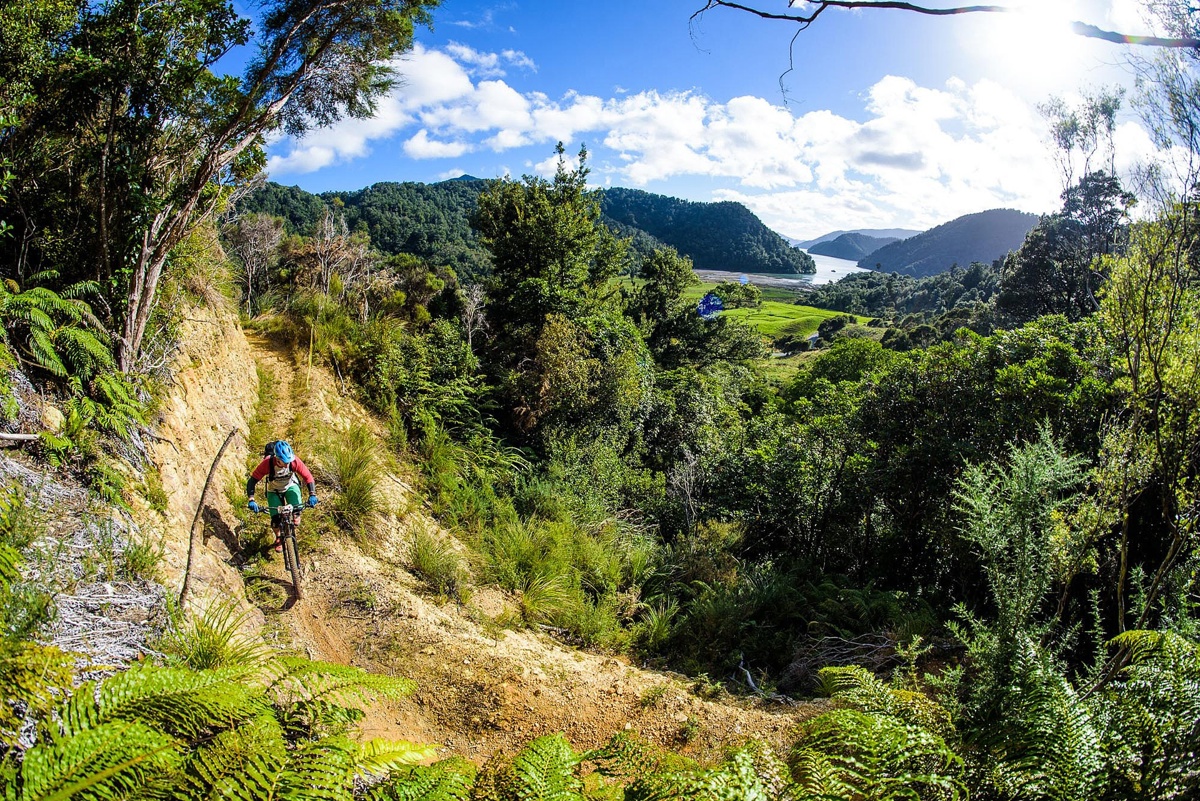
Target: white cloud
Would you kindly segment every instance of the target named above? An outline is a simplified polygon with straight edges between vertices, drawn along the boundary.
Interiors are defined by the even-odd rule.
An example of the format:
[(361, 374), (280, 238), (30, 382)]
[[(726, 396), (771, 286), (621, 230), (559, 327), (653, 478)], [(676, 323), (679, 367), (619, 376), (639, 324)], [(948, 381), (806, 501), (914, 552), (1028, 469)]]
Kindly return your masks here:
[[(907, 77), (886, 76), (864, 92), (861, 121), (822, 110), (799, 114), (760, 97), (737, 97), (721, 103), (696, 92), (642, 92), (605, 98), (571, 91), (555, 99), (540, 92), (522, 92), (500, 77), (483, 77), (488, 71), (521, 61), (516, 51), (490, 55), (456, 44), (440, 52), (419, 47), (400, 64), (405, 84), (380, 104), (380, 114), (368, 121), (347, 121), (297, 142), (276, 142), (270, 165), (272, 172), (303, 172), (365, 156), (374, 140), (405, 135), (403, 151), (412, 159), (448, 159), (487, 150), (501, 154), (532, 146), (547, 149), (513, 156), (540, 174), (553, 174), (556, 158), (544, 158), (555, 141), (564, 141), (572, 152), (581, 140), (592, 150), (592, 180), (599, 184), (648, 186), (687, 176), (704, 178), (722, 187), (714, 196), (744, 202), (774, 228), (797, 238), (826, 232), (806, 228), (808, 217), (821, 229), (899, 226), (921, 228), (982, 209), (1006, 206), (1039, 213), (1056, 208), (1061, 185), (1045, 144), (1044, 123), (1028, 102), (995, 82), (951, 80), (941, 87), (920, 86)], [(1119, 145), (1148, 152), (1148, 143), (1135, 127), (1118, 132)]]
[(405, 153), (412, 158), (417, 159), (444, 158), (456, 158), (473, 150), (470, 145), (460, 142), (447, 142), (431, 140), (427, 130), (423, 128), (405, 142), (403, 148)]
[(537, 64), (522, 51), (508, 49), (495, 53), (478, 51), (468, 46), (452, 41), (446, 48), (448, 55), (460, 64), (465, 66), (472, 75), (482, 78), (494, 78), (506, 76), (507, 68), (513, 67), (532, 72), (537, 72)]
[(536, 63), (522, 51), (508, 49), (501, 52), (501, 57), (512, 66), (534, 72), (538, 69)]

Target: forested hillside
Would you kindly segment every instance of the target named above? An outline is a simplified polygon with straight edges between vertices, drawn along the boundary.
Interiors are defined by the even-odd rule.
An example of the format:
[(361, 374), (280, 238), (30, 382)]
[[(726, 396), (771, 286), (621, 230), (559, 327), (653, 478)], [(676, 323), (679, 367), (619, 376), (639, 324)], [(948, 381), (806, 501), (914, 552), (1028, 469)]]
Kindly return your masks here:
[(898, 240), (894, 237), (873, 237), (856, 233), (847, 233), (829, 241), (816, 243), (808, 247), (808, 252), (853, 261), (857, 261)]
[(641, 230), (692, 259), (697, 269), (769, 273), (815, 273), (811, 258), (801, 250), (792, 247), (780, 236), (767, 228), (743, 205), (733, 202), (699, 203), (661, 196), (639, 190), (616, 188), (603, 191), (601, 204), (604, 217), (626, 227)]
[[(337, 207), (350, 231), (362, 228), (376, 248), (389, 255), (408, 254), (453, 267), (460, 278), (469, 279), (486, 274), (490, 257), (470, 224), (477, 198), (488, 182), (469, 178), (435, 183), (381, 183), (353, 192), (328, 192), (316, 195), (270, 182), (241, 202), (242, 211), (283, 217), (290, 233), (312, 234), (327, 206)], [(767, 228), (742, 205), (734, 203), (694, 203), (635, 190), (611, 189), (601, 191), (604, 224), (629, 241), (635, 265), (665, 243), (691, 259), (697, 268), (774, 273), (807, 273), (815, 269), (806, 253), (792, 247)]]
[(919, 277), (946, 271), (956, 264), (963, 267), (977, 261), (989, 264), (1021, 246), (1026, 234), (1038, 223), (1038, 216), (1007, 209), (997, 209), (963, 216), (910, 238), (887, 245), (860, 260), (858, 266), (887, 273), (893, 272)]

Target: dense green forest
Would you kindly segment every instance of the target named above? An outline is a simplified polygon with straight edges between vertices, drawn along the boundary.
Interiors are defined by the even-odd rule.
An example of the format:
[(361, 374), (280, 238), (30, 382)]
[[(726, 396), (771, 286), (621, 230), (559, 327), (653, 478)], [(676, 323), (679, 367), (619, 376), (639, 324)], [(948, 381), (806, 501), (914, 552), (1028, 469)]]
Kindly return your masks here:
[(626, 228), (640, 229), (690, 258), (698, 269), (769, 273), (814, 273), (816, 268), (808, 254), (789, 245), (782, 237), (768, 229), (744, 206), (736, 202), (700, 203), (668, 198), (639, 190), (616, 188), (603, 191), (601, 209), (605, 217)]
[[(311, 235), (318, 227), (327, 207), (335, 209), (350, 231), (360, 230), (369, 235), (373, 247), (388, 255), (408, 254), (453, 268), (465, 282), (485, 278), (491, 259), (470, 223), (478, 197), (489, 182), (466, 177), (439, 183), (381, 183), (353, 192), (327, 192), (317, 196), (297, 188), (268, 183), (238, 204), (241, 213), (261, 213), (283, 218), (288, 233)], [(816, 269), (808, 256), (768, 229), (740, 203), (695, 203), (635, 190), (609, 189), (600, 191), (603, 223), (628, 242), (632, 272), (657, 249), (668, 245), (692, 260), (696, 268), (767, 273), (811, 273)]]
[(1038, 216), (1007, 209), (995, 209), (957, 218), (915, 236), (886, 245), (859, 260), (858, 266), (887, 273), (895, 272), (916, 277), (922, 277), (950, 269), (952, 265), (964, 266), (976, 261), (988, 263), (1019, 247), (1027, 233), (1038, 221)]
[[(256, 34), (263, 45), (240, 79), (209, 71), (216, 58), (246, 44), (250, 25), (223, 1), (81, 3), (20, 0), (0, 8), (0, 106), (3, 423), (20, 431), (14, 384), (24, 379), (61, 401), (67, 424), (31, 445), (37, 457), (86, 480), (107, 503), (122, 504), (133, 490), (115, 465), (147, 433), (182, 315), (195, 303), (234, 303), (262, 335), (312, 348), (389, 427), (388, 453), (411, 465), (430, 509), (472, 556), (474, 577), (519, 599), (520, 625), (549, 627), (571, 642), (687, 673), (736, 692), (830, 697), (827, 710), (799, 724), (792, 751), (776, 756), (750, 746), (718, 765), (644, 761), (626, 738), (583, 756), (554, 735), (478, 772), (456, 759), (408, 768), (433, 756), (408, 743), (381, 754), (353, 740), (363, 703), (411, 691), (405, 680), (275, 655), (263, 659), (190, 647), (199, 635), (181, 622), (174, 644), (127, 671), (74, 677), (72, 658), (37, 640), (54, 607), (20, 571), (32, 534), (17, 490), (0, 502), (0, 778), (4, 798), (364, 798), (1181, 799), (1195, 796), (1200, 775), (1200, 573), (1200, 241), (1194, 183), (1141, 198), (1152, 209), (1135, 222), (1127, 213), (1134, 198), (1106, 171), (1085, 174), (999, 265), (976, 264), (924, 281), (884, 273), (854, 278), (815, 296), (894, 325), (893, 341), (840, 337), (784, 382), (766, 377), (762, 337), (725, 316), (702, 318), (689, 297), (694, 261), (666, 246), (641, 257), (637, 284), (615, 280), (636, 268), (631, 244), (603, 222), (614, 196), (641, 226), (653, 207), (684, 227), (693, 209), (588, 189), (588, 160), (560, 149), (556, 175), (488, 182), (471, 210), (421, 197), (415, 185), (389, 185), (320, 201), (276, 187), (254, 208), (238, 197), (264, 165), (263, 136), (362, 114), (388, 85), (387, 60), (408, 50), (433, 1), (267, 2)], [(1145, 108), (1162, 143), (1198, 154), (1196, 85), (1189, 69), (1147, 74)], [(776, 259), (740, 211), (722, 207), (737, 228), (736, 245)], [(431, 240), (467, 220), (472, 232), (440, 252)], [(599, 789), (582, 781), (585, 762), (618, 780)]]

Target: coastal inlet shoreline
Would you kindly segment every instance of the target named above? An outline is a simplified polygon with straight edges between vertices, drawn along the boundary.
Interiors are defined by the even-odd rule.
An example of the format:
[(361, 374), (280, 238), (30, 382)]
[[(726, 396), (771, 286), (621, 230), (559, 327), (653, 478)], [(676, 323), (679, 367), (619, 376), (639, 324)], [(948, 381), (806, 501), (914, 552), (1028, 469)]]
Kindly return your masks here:
[(859, 267), (852, 261), (814, 254), (810, 254), (816, 265), (817, 273), (805, 275), (787, 274), (766, 274), (704, 269), (694, 272), (704, 282), (739, 281), (744, 274), (752, 284), (765, 287), (779, 287), (800, 290), (807, 290), (819, 285), (835, 282), (850, 274), (870, 271)]

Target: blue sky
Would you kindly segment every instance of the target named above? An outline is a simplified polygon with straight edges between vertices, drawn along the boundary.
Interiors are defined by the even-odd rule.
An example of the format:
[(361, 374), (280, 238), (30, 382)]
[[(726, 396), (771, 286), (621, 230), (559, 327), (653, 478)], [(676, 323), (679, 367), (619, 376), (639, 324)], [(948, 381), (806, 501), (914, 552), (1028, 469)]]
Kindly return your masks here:
[[(1036, 106), (1054, 95), (1076, 100), (1080, 93), (1131, 81), (1123, 63), (1126, 47), (1082, 39), (1065, 30), (1067, 18), (1127, 32), (1145, 32), (1134, 0), (1039, 0), (1031, 16), (987, 14), (935, 19), (899, 11), (828, 12), (794, 43), (794, 71), (784, 76), (794, 27), (719, 8), (691, 22), (702, 0), (609, 0), (603, 3), (560, 0), (446, 0), (435, 13), (434, 30), (419, 30), (416, 49), (396, 65), (404, 80), (369, 120), (348, 120), (295, 141), (286, 137), (270, 143), (270, 179), (314, 191), (357, 189), (379, 181), (436, 181), (466, 173), (480, 177), (553, 173), (553, 145), (562, 139), (571, 153), (587, 144), (594, 185), (632, 187), (697, 201), (738, 200), (783, 235), (806, 240), (836, 229), (901, 227), (924, 229), (964, 214), (1002, 206), (1040, 213), (1056, 209), (1062, 186)], [(1148, 139), (1130, 115), (1117, 130), (1118, 162), (1129, 166), (1149, 153)], [(787, 2), (764, 0), (761, 6), (785, 11)]]

